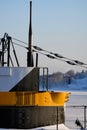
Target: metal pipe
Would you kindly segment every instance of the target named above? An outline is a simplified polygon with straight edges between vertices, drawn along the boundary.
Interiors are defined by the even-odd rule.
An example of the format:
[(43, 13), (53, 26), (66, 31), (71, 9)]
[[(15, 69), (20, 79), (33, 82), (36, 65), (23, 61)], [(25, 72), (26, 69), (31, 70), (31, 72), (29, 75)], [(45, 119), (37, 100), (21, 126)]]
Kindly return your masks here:
[(8, 46), (7, 51), (8, 49), (8, 53), (7, 56), (8, 54), (7, 59), (7, 65), (9, 68), (10, 62), (10, 43), (11, 37), (8, 36), (7, 38), (8, 40)]
[(2, 45), (2, 66), (4, 66), (4, 45), (5, 39), (3, 38), (1, 39)]
[(36, 67), (38, 67), (38, 53), (36, 53)]
[(57, 130), (58, 130), (58, 106), (57, 108)]
[(27, 66), (29, 67), (33, 67), (33, 61), (32, 48), (32, 1), (30, 1), (30, 21), (29, 30), (29, 34), (28, 39), (29, 37), (28, 42), (28, 46), (27, 59)]
[(84, 106), (84, 130), (86, 129), (86, 106)]

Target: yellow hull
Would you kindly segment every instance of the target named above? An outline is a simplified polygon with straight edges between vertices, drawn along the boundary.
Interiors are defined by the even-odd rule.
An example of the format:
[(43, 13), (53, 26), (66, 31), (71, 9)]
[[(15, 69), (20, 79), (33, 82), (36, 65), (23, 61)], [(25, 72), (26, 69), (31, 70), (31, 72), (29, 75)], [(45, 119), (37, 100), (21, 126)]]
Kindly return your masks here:
[(68, 99), (70, 93), (68, 92), (54, 92), (44, 91), (42, 92), (0, 92), (0, 106), (64, 106), (64, 104)]

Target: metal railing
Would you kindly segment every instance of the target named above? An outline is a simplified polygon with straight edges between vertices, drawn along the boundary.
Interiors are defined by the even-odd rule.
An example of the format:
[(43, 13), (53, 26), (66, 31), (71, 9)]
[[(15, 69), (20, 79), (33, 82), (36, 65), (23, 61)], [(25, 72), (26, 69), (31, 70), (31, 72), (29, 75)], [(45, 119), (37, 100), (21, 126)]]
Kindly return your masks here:
[(46, 67), (40, 67), (39, 70), (39, 89), (42, 91), (48, 91), (48, 68)]
[(76, 106), (77, 105), (73, 106), (67, 106), (65, 107), (66, 111), (65, 111), (66, 125), (70, 128), (72, 129), (73, 127), (75, 129), (86, 130), (87, 124), (87, 111), (86, 113), (87, 106), (85, 105), (80, 105)]

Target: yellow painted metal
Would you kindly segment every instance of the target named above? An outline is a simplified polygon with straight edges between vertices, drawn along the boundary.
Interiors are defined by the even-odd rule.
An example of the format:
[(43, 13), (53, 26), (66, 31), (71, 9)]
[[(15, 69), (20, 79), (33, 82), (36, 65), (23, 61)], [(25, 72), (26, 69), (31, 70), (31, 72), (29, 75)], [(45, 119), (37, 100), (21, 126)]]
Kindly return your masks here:
[(32, 92), (28, 91), (30, 92), (0, 92), (0, 106), (64, 106), (64, 103), (68, 100), (69, 96), (70, 93), (68, 92), (48, 92), (50, 91), (42, 92)]
[(16, 102), (15, 98), (16, 100), (15, 96), (15, 92), (0, 92), (0, 106), (7, 105), (5, 106), (10, 105), (15, 105), (16, 103)]
[(67, 92), (46, 92), (44, 93), (45, 92), (41, 93), (40, 94), (39, 96), (37, 92), (36, 96), (35, 105), (44, 106), (64, 106), (64, 104), (67, 100), (67, 96), (70, 94)]

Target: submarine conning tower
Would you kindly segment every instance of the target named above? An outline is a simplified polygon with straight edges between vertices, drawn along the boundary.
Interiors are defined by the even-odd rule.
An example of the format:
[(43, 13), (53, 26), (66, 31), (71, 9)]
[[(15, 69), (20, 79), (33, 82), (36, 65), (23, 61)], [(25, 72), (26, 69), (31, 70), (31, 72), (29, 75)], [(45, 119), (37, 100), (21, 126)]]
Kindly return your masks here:
[[(4, 37), (1, 40), (1, 45), (0, 43), (1, 48), (0, 55), (0, 101), (0, 128), (6, 128), (25, 129), (35, 128), (37, 127), (51, 125), (60, 124), (65, 122), (64, 109), (64, 105), (66, 101), (67, 101), (69, 96), (69, 92), (58, 92), (48, 91), (48, 68), (44, 67), (42, 67), (34, 66), (33, 56), (32, 45), (32, 1), (30, 1), (30, 18), (29, 33), (28, 37), (29, 37), (28, 43), (27, 62), (27, 67), (20, 67), (15, 50), (10, 36), (9, 36), (5, 33)], [(17, 67), (14, 66), (11, 57), (10, 50), (10, 46), (12, 43), (13, 50), (17, 65)], [(5, 47), (6, 47), (7, 55), (6, 55), (5, 51)], [(11, 62), (12, 66), (9, 66)], [(41, 76), (40, 72), (42, 72)]]

